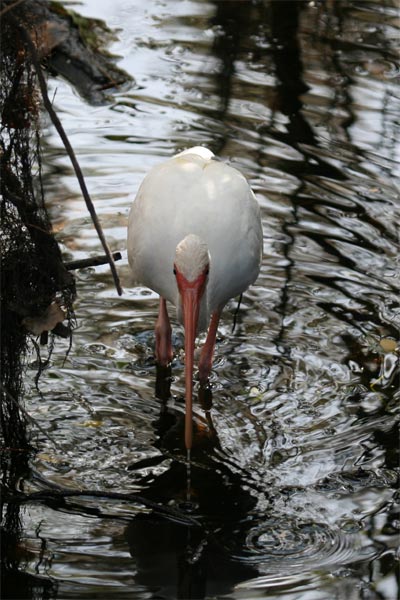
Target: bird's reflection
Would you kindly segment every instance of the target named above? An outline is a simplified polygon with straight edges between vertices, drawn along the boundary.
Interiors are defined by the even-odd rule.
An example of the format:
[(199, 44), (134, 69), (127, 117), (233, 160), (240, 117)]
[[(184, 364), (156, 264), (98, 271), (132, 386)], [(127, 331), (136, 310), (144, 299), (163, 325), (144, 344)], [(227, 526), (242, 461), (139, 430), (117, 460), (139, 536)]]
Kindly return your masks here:
[[(198, 398), (199, 403), (205, 413), (204, 425), (195, 424), (193, 448), (189, 474), (182, 441), (184, 424), (183, 415), (178, 415), (167, 408), (170, 396), (171, 368), (157, 368), (156, 392), (161, 401), (160, 413), (155, 425), (159, 441), (157, 445), (164, 453), (159, 462), (164, 460), (165, 454), (176, 456), (169, 469), (157, 477), (152, 476), (144, 477), (141, 482), (145, 488), (143, 494), (154, 501), (175, 506), (184, 514), (195, 517), (199, 525), (188, 526), (177, 522), (163, 520), (153, 515), (139, 515), (131, 522), (126, 531), (126, 536), (132, 556), (136, 559), (138, 571), (136, 579), (138, 583), (147, 587), (159, 598), (202, 598), (229, 593), (236, 583), (258, 575), (254, 568), (232, 558), (234, 551), (242, 546), (250, 512), (257, 500), (244, 490), (242, 478), (231, 471), (225, 463), (215, 461), (215, 450), (221, 448), (211, 417), (212, 393), (209, 387), (200, 388)], [(145, 466), (142, 461), (135, 469)]]

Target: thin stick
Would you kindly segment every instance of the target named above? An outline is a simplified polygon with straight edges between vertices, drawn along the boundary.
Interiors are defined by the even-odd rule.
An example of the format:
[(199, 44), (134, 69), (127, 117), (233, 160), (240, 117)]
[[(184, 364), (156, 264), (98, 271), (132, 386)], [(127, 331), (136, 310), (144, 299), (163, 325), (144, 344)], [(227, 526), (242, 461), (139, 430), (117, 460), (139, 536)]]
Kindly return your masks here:
[[(81, 269), (94, 266), (99, 266), (108, 263), (108, 257), (104, 255), (98, 256), (86, 259), (77, 260), (64, 263), (65, 268), (68, 270), (72, 270)], [(117, 252), (112, 255), (115, 262), (122, 259), (121, 253)]]
[(118, 294), (122, 296), (122, 290), (119, 279), (111, 252), (109, 248), (95, 210), (94, 206), (87, 189), (83, 174), (72, 147), (59, 118), (53, 108), (47, 92), (47, 86), (34, 44), (29, 34), (25, 28), (17, 23), (24, 36), (28, 46), (32, 61), (35, 67), (44, 104), (45, 107), (60, 137), (69, 156), (77, 178), (87, 207), (100, 240), (107, 257)]
[(233, 321), (233, 324), (231, 333), (233, 333), (235, 329), (238, 315), (242, 299), (242, 294), (240, 294), (237, 306), (235, 310)]
[(0, 12), (0, 17), (1, 17), (9, 11), (13, 9), (20, 4), (26, 0), (16, 0), (14, 3), (3, 8)]
[(20, 503), (39, 502), (60, 499), (85, 497), (90, 498), (97, 498), (107, 500), (111, 500), (133, 502), (140, 504), (162, 515), (181, 522), (186, 525), (197, 527), (202, 527), (201, 522), (196, 518), (186, 514), (182, 511), (161, 504), (134, 493), (124, 493), (108, 491), (92, 490), (72, 490), (59, 488), (55, 489), (44, 490), (27, 494), (18, 492), (5, 498), (5, 502)]

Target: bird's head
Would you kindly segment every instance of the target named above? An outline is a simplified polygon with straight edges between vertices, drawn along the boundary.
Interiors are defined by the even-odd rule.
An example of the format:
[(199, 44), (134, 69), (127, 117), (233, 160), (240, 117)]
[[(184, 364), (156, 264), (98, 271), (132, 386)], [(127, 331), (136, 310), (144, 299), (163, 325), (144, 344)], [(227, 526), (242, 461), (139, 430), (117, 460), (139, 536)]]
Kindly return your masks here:
[[(179, 242), (176, 248), (174, 264), (173, 268), (179, 295), (179, 301), (177, 304), (178, 316), (185, 327), (185, 314), (189, 309), (188, 304), (191, 304), (195, 310), (193, 316), (196, 316), (196, 325), (195, 334), (198, 329), (200, 308), (201, 302), (204, 297), (209, 273), (210, 257), (207, 245), (200, 237), (194, 234), (189, 234)], [(204, 320), (204, 314), (200, 314), (200, 321)], [(207, 323), (201, 323), (201, 330)]]
[(200, 276), (208, 271), (210, 259), (207, 244), (198, 236), (194, 234), (190, 234), (180, 241), (176, 248), (174, 267), (176, 274), (182, 275), (186, 280), (191, 282), (195, 280)]
[(198, 327), (201, 300), (205, 292), (208, 277), (210, 258), (206, 243), (196, 235), (190, 234), (183, 239), (176, 247), (174, 266), (174, 272), (180, 297), (180, 303), (185, 333), (185, 376), (186, 398), (185, 427), (185, 446), (190, 450), (192, 443), (192, 396), (194, 351), (195, 339)]

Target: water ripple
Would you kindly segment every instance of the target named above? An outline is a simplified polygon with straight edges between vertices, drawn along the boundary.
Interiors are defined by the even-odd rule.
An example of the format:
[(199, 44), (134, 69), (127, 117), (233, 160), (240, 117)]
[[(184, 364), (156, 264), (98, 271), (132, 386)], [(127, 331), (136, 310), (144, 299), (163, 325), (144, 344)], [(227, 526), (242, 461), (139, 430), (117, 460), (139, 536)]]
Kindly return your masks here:
[[(395, 17), (395, 0), (360, 2), (201, 2), (117, 0), (112, 3), (85, 0), (78, 9), (109, 19), (120, 30), (112, 49), (138, 86), (116, 93), (112, 103), (90, 112), (65, 81), (48, 82), (58, 110), (81, 165), (111, 247), (124, 253), (118, 267), (125, 290), (122, 299), (116, 296), (106, 266), (77, 273), (77, 328), (67, 361), (64, 348), (53, 354), (51, 368), (41, 376), (41, 395), (33, 388), (27, 395), (27, 409), (43, 430), (34, 438), (39, 450), (32, 458), (32, 475), (24, 485), (34, 487), (39, 479), (67, 487), (141, 491), (168, 503), (186, 498), (187, 486), (181, 430), (184, 407), (183, 338), (171, 310), (176, 355), (169, 375), (158, 381), (153, 356), (157, 295), (132, 285), (126, 256), (126, 221), (132, 198), (147, 170), (184, 147), (205, 144), (247, 176), (259, 200), (264, 228), (264, 255), (260, 278), (244, 296), (235, 333), (231, 333), (234, 302), (223, 312), (206, 407), (196, 381), (194, 412), (198, 446), (193, 449), (192, 484), (200, 517), (233, 561), (237, 597), (291, 593), (287, 598), (350, 598), (371, 580), (372, 594), (386, 595), (388, 562), (370, 561), (383, 546), (395, 520), (390, 508), (396, 486), (399, 357), (396, 344), (399, 322), (397, 267), (399, 210), (397, 176)], [(178, 597), (176, 586), (170, 594), (161, 584), (154, 594), (154, 569), (167, 565), (162, 575), (171, 583), (172, 563), (181, 565), (189, 540), (180, 532), (159, 534), (161, 523), (155, 523), (156, 541), (148, 544), (149, 528), (144, 523), (143, 548), (129, 554), (122, 533), (108, 519), (91, 528), (89, 516), (75, 516), (44, 506), (30, 515), (31, 538), (39, 524), (54, 556), (51, 574), (60, 584), (60, 597), (105, 597), (111, 584), (114, 598)], [(51, 128), (44, 135), (46, 173), (44, 179), (55, 230), (68, 261), (101, 252), (65, 152)], [(207, 544), (201, 539), (193, 555), (207, 554)], [(209, 591), (209, 597), (224, 597), (230, 589)], [(252, 573), (235, 577), (241, 563)], [(76, 545), (77, 532), (85, 531), (86, 539)], [(115, 506), (103, 504), (104, 514), (111, 515)], [(347, 579), (348, 587), (331, 588)], [(181, 571), (177, 579), (185, 582), (187, 573)], [(62, 542), (62, 534), (69, 539), (70, 549)]]
[(251, 529), (246, 539), (246, 557), (251, 560), (267, 562), (270, 570), (274, 565), (282, 568), (281, 559), (286, 559), (291, 566), (310, 566), (313, 560), (318, 558), (318, 565), (330, 564), (336, 561), (345, 562), (354, 555), (353, 541), (339, 531), (334, 532), (329, 526), (320, 523), (310, 522), (303, 522), (293, 519), (281, 519), (273, 518)]

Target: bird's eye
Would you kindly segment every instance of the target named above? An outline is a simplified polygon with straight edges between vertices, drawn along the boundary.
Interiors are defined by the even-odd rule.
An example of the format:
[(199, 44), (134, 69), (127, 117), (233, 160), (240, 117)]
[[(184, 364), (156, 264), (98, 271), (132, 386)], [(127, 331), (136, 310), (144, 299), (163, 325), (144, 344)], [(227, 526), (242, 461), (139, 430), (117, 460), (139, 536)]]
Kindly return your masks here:
[(177, 273), (177, 271), (175, 267), (174, 266), (173, 271), (174, 275), (178, 274)]
[(207, 268), (205, 272), (206, 275), (210, 274), (209, 273), (209, 268)]

